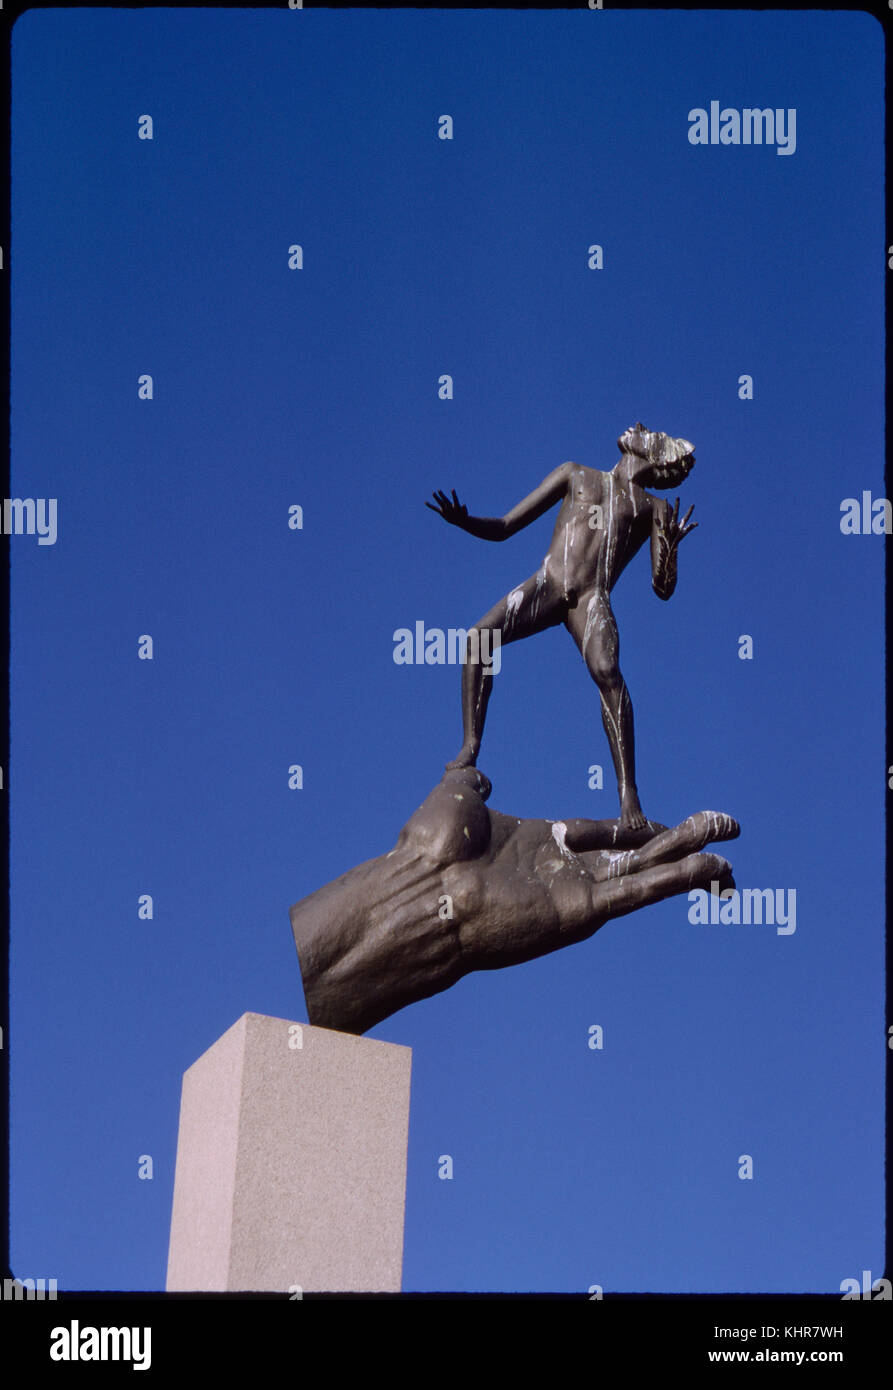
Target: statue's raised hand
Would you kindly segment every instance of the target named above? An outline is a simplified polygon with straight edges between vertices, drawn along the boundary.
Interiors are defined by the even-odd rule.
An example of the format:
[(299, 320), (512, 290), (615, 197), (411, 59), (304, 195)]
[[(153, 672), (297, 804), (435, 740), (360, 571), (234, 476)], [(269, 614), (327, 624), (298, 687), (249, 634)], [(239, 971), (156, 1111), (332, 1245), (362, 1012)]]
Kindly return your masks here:
[(679, 514), (680, 500), (677, 496), (674, 509), (667, 507), (659, 524), (671, 545), (675, 546), (688, 534), (697, 527), (698, 523), (689, 523), (694, 507), (690, 506), (681, 523), (678, 518)]
[(425, 505), (440, 515), (449, 523), (465, 529), (468, 518), (468, 511), (466, 506), (460, 503), (455, 490), (452, 490), (452, 501), (443, 490), (437, 490), (432, 494), (435, 499), (436, 506), (426, 501)]

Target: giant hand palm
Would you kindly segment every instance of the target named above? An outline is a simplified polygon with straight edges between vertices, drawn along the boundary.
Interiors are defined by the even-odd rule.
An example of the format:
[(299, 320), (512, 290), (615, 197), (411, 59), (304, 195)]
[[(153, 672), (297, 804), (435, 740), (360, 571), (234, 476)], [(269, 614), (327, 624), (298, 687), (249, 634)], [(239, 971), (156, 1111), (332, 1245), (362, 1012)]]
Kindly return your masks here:
[(390, 853), (359, 865), (292, 906), (290, 915), (300, 962), (310, 1024), (361, 1034), (403, 1006), (445, 990), (470, 971), (509, 966), (586, 939), (609, 920), (692, 888), (733, 887), (730, 864), (718, 854), (700, 852), (707, 843), (737, 838), (739, 827), (730, 816), (706, 810), (670, 829), (650, 823), (645, 829), (625, 830), (615, 821), (517, 819), (487, 808), (490, 781), (474, 767), (448, 771), (404, 827)]

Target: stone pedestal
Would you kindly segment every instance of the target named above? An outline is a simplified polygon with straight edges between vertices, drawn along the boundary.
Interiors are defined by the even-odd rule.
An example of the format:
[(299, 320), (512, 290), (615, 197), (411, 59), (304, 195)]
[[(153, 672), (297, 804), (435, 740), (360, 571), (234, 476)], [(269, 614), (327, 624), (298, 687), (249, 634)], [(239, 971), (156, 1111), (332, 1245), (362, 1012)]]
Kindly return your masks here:
[(411, 1056), (411, 1048), (247, 1012), (184, 1073), (167, 1277), (167, 1291), (400, 1291), (401, 1283)]

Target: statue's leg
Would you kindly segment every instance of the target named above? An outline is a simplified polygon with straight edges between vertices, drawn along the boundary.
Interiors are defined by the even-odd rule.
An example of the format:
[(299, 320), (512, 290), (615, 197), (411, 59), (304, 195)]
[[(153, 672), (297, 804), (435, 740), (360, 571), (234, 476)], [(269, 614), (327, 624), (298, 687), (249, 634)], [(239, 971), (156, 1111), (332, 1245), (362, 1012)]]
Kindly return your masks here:
[(485, 664), (484, 657), (491, 658), (493, 673), (498, 670), (497, 661), (492, 661), (494, 652), (510, 643), (556, 625), (564, 619), (567, 610), (565, 601), (555, 594), (545, 569), (541, 569), (503, 598), (480, 619), (468, 633), (465, 662), (463, 666), (461, 695), (463, 728), (463, 745), (457, 757), (447, 764), (447, 769), (474, 766), (479, 750), (494, 677), (490, 664)]
[(619, 668), (619, 637), (608, 594), (598, 590), (581, 597), (576, 606), (569, 612), (565, 621), (599, 690), (603, 723), (608, 740), (618, 784), (620, 803), (620, 826), (625, 829), (640, 829), (648, 824), (640, 805), (636, 786), (633, 711), (628, 691)]

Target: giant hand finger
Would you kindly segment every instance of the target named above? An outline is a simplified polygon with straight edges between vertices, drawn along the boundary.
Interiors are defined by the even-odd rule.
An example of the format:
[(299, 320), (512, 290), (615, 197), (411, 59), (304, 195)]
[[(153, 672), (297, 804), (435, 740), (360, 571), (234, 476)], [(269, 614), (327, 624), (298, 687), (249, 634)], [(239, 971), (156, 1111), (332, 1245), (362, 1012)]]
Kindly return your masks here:
[(712, 883), (718, 881), (721, 887), (731, 886), (732, 880), (731, 864), (721, 856), (713, 853), (692, 853), (679, 860), (661, 864), (594, 885), (592, 891), (592, 918), (600, 925), (612, 918), (628, 914), (665, 898), (697, 889), (710, 891)]

